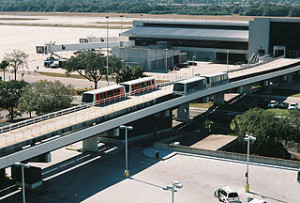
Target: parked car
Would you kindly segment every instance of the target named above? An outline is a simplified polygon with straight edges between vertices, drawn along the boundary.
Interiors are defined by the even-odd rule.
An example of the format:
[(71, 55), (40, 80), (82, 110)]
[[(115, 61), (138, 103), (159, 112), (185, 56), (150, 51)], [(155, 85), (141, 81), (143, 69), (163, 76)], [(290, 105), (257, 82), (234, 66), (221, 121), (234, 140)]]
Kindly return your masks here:
[(175, 64), (175, 67), (182, 68), (187, 67), (190, 65), (186, 62), (182, 63)]
[(280, 103), (279, 101), (278, 107), (282, 109), (287, 109), (289, 105), (287, 102), (285, 102), (281, 101)]
[(180, 68), (175, 66), (173, 66), (169, 67), (169, 70), (172, 71), (176, 70), (180, 70)]
[(188, 65), (192, 66), (196, 66), (198, 64), (196, 62), (192, 61), (188, 61), (188, 63), (187, 61)]
[(277, 108), (279, 103), (279, 102), (275, 100), (271, 100), (268, 104), (268, 108)]
[(257, 103), (257, 105), (258, 107), (264, 109), (266, 109), (268, 106), (269, 100), (267, 99), (263, 99), (261, 100)]
[(238, 193), (232, 190), (231, 188), (227, 187), (222, 187), (218, 189), (217, 189), (214, 194), (215, 197), (219, 199), (219, 201), (226, 203), (237, 203), (239, 202), (239, 198)]
[(298, 103), (293, 103), (289, 104), (289, 105), (288, 109), (291, 110), (299, 108), (298, 107)]

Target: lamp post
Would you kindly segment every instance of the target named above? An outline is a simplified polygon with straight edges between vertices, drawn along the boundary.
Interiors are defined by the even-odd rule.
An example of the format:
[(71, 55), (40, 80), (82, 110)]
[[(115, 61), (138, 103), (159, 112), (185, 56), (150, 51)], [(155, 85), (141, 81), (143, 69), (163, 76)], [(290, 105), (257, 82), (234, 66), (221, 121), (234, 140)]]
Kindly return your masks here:
[(227, 72), (228, 74), (228, 69), (229, 57), (229, 51), (227, 49)]
[(174, 203), (174, 196), (175, 188), (179, 188), (179, 189), (183, 187), (183, 186), (179, 181), (175, 181), (171, 184), (173, 185), (166, 185), (168, 186), (164, 189), (169, 190), (173, 191), (172, 192), (172, 203)]
[(122, 18), (125, 16), (123, 15), (120, 16), (121, 20), (121, 35), (122, 33)]
[(125, 50), (126, 56), (126, 67), (128, 64), (127, 65), (128, 62), (128, 50)]
[(194, 70), (195, 60), (196, 56), (193, 56), (193, 62), (192, 73), (192, 77), (194, 77)]
[(165, 58), (166, 62), (165, 60), (166, 64), (166, 74), (168, 71), (167, 67), (168, 63), (167, 59), (168, 53), (168, 49), (165, 49), (166, 53)]
[(245, 176), (246, 176), (246, 180), (245, 191), (248, 192), (249, 192), (249, 187), (250, 189), (249, 184), (249, 162), (250, 146), (250, 141), (254, 141), (256, 140), (256, 136), (255, 138), (252, 134), (248, 135), (246, 133), (246, 138), (245, 136), (244, 140), (247, 141), (247, 170)]
[(105, 16), (105, 17), (107, 21), (107, 47), (106, 45), (107, 50), (106, 63), (107, 73), (106, 78), (107, 76), (108, 87), (109, 85), (109, 73), (108, 58), (108, 51), (109, 41), (108, 36), (109, 38), (108, 27), (108, 22), (109, 16)]
[(131, 130), (133, 130), (133, 127), (132, 126), (128, 126), (122, 125), (121, 124), (120, 129), (125, 129), (125, 169), (124, 174), (127, 179), (129, 176), (128, 161), (128, 137), (127, 133), (129, 133), (126, 131)]
[(21, 167), (22, 183), (22, 189), (23, 203), (27, 202), (26, 201), (25, 196), (25, 181), (24, 172), (24, 168), (30, 168), (30, 165), (28, 164), (23, 164), (19, 162), (16, 162), (14, 165), (18, 167)]

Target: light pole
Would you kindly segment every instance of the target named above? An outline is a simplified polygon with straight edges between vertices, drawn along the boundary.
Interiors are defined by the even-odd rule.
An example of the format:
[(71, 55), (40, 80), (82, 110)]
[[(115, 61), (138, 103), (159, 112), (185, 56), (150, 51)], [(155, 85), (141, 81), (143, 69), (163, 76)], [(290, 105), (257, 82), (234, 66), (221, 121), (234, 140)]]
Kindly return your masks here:
[(195, 60), (196, 56), (193, 56), (193, 62), (192, 73), (192, 77), (194, 77), (194, 70)]
[(168, 49), (165, 49), (166, 53), (166, 57), (165, 55), (166, 62), (165, 60), (166, 64), (166, 74), (168, 71), (167, 67), (168, 63), (167, 58), (168, 54), (167, 53), (168, 53)]
[(126, 56), (126, 67), (128, 64), (127, 65), (128, 62), (128, 50), (125, 50)]
[(249, 192), (249, 187), (250, 189), (249, 184), (249, 162), (250, 146), (250, 141), (254, 141), (256, 140), (256, 136), (255, 138), (252, 134), (248, 135), (246, 133), (246, 138), (245, 136), (244, 140), (247, 141), (247, 170), (245, 176), (246, 176), (246, 180), (245, 191), (248, 192)]
[(133, 130), (133, 127), (132, 126), (128, 126), (122, 125), (121, 124), (120, 129), (125, 129), (125, 169), (124, 174), (127, 179), (129, 177), (128, 162), (128, 137), (127, 133), (128, 133), (127, 131), (129, 130)]
[(228, 69), (229, 57), (229, 51), (227, 49), (227, 72), (228, 74)]
[(122, 18), (125, 16), (123, 15), (120, 16), (121, 20), (121, 35), (122, 33)]
[(106, 63), (107, 73), (106, 78), (107, 76), (108, 87), (109, 85), (109, 73), (108, 58), (108, 51), (109, 41), (108, 36), (109, 38), (108, 27), (108, 22), (109, 16), (105, 16), (105, 17), (107, 21), (107, 47), (106, 45), (107, 50)]
[(173, 191), (172, 192), (172, 203), (174, 203), (174, 196), (175, 188), (179, 188), (179, 189), (183, 187), (183, 186), (179, 181), (175, 181), (171, 184), (173, 185), (166, 185), (168, 186), (164, 189), (169, 190)]
[(23, 203), (27, 202), (26, 201), (25, 196), (25, 181), (24, 172), (24, 168), (30, 168), (30, 165), (28, 164), (23, 164), (19, 162), (16, 162), (14, 165), (18, 167), (21, 167), (22, 183), (22, 187)]

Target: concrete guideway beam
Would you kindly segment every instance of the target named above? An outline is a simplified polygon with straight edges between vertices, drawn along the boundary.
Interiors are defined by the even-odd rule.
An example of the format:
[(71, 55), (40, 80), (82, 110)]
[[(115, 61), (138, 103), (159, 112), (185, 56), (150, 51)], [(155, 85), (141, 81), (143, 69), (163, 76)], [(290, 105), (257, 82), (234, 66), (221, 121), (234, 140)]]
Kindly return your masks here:
[(296, 66), (291, 68), (278, 71), (234, 82), (228, 84), (207, 89), (188, 95), (169, 100), (152, 106), (141, 109), (136, 111), (116, 118), (99, 124), (83, 130), (69, 134), (39, 145), (26, 149), (22, 150), (4, 157), (0, 157), (0, 169), (5, 168), (12, 165), (18, 161), (23, 161), (35, 156), (66, 146), (72, 143), (77, 142), (96, 135), (103, 132), (116, 128), (119, 126), (166, 110), (166, 109), (170, 109), (200, 98), (219, 93), (224, 92), (229, 89), (233, 89), (242, 86), (244, 86), (258, 82), (267, 80), (271, 78), (277, 77), (294, 72), (300, 71), (300, 66)]

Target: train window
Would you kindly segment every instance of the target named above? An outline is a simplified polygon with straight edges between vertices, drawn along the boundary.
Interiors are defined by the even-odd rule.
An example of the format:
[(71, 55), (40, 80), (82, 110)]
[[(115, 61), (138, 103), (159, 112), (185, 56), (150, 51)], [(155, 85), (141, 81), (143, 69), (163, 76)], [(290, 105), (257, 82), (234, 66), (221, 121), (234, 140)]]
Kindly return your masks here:
[(174, 87), (174, 91), (184, 91), (184, 85), (183, 84), (175, 83), (173, 89)]
[(93, 102), (93, 94), (88, 94), (84, 93), (82, 98), (82, 102), (89, 103), (89, 102)]
[(96, 96), (96, 100), (99, 100), (100, 98), (100, 94), (97, 94)]

